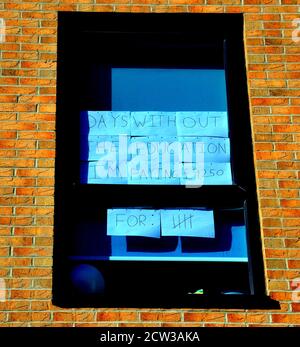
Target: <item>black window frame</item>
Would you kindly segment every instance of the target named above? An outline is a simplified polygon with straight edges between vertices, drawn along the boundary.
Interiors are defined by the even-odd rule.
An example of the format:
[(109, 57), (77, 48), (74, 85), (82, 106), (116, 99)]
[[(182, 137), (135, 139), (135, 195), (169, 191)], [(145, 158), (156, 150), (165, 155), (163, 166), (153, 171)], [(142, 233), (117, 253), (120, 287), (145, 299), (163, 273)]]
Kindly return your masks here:
[[(57, 117), (56, 124), (57, 137), (55, 181), (55, 213), (53, 301), (57, 305), (67, 307), (89, 306), (100, 307), (240, 307), (277, 307), (278, 305), (266, 295), (266, 291), (260, 228), (248, 98), (243, 39), (243, 14), (152, 14), (59, 12), (58, 19)], [(79, 109), (98, 110), (110, 110), (110, 85), (109, 70), (112, 66), (141, 67), (190, 67), (225, 68), (226, 77), (232, 166), (235, 184), (231, 186), (206, 186), (196, 189), (186, 189), (181, 186), (160, 186), (80, 185), (79, 155), (80, 134)], [(250, 291), (249, 295), (213, 295), (209, 296), (189, 295), (184, 297), (119, 298), (115, 295), (97, 299), (83, 300), (68, 295), (66, 277), (69, 270), (67, 258), (67, 246), (72, 236), (72, 227), (80, 210), (75, 208), (75, 204), (99, 200), (99, 197), (105, 197), (105, 201), (98, 204), (105, 208), (115, 205), (124, 207), (139, 206), (151, 202), (154, 207), (188, 207), (198, 205), (214, 208), (244, 206), (246, 212), (249, 259), (249, 271)], [(102, 78), (100, 92), (95, 94), (95, 86), (99, 81), (94, 74), (87, 70), (100, 58), (105, 68), (100, 71)], [(82, 96), (82, 89), (77, 86), (84, 82), (88, 73), (90, 89), (86, 89)], [(146, 262), (138, 265), (135, 271), (142, 271), (154, 265)], [(124, 270), (128, 270), (131, 265), (127, 262)], [(139, 49), (139, 54), (128, 52)], [(185, 56), (173, 53), (184, 52)], [(122, 268), (122, 263), (115, 262)], [(192, 268), (200, 265), (196, 263)]]

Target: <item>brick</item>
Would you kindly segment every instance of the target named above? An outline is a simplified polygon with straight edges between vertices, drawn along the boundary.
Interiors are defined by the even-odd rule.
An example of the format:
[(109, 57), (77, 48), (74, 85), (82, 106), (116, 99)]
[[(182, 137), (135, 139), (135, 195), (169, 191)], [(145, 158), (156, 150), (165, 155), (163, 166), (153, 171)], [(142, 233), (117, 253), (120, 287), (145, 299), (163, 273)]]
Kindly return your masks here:
[[(298, 274), (298, 272), (297, 271), (279, 270), (268, 270), (267, 273), (270, 279), (281, 279), (279, 280), (286, 279), (295, 279)], [(277, 292), (279, 293), (274, 293), (274, 296), (278, 297), (278, 300), (289, 300), (291, 299), (291, 295), (290, 291), (289, 293)]]
[(38, 225), (45, 226), (49, 226), (53, 225), (54, 221), (54, 216), (49, 217), (37, 216), (36, 215), (35, 220)]
[(48, 141), (39, 141), (38, 144), (38, 149), (54, 149), (56, 148), (56, 144), (54, 142)]
[(292, 303), (292, 311), (295, 312), (300, 312), (300, 303)]
[(135, 312), (127, 312), (121, 311), (123, 312), (99, 312), (97, 315), (97, 321), (136, 321), (137, 319), (137, 313)]
[(269, 279), (268, 285), (268, 289), (271, 290), (288, 290), (288, 286), (286, 281), (270, 280)]
[(34, 266), (43, 267), (52, 267), (53, 263), (52, 257), (40, 257), (38, 258), (34, 258), (33, 260), (33, 264)]
[(50, 131), (55, 130), (55, 123), (53, 122), (47, 122), (45, 123), (39, 123), (38, 126), (38, 130), (41, 131)]
[(291, 134), (256, 134), (255, 137), (255, 141), (263, 141), (280, 142), (289, 142), (293, 141), (293, 135)]
[(256, 155), (257, 159), (260, 160), (292, 160), (293, 158), (293, 157), (292, 153), (288, 152), (280, 151), (274, 152), (276, 151), (269, 152), (271, 151), (265, 151), (263, 152), (257, 152)]
[(54, 183), (54, 179), (52, 178), (38, 178), (37, 181), (37, 186), (42, 187), (46, 187), (48, 186), (53, 187)]
[(282, 224), (280, 219), (276, 218), (263, 218), (263, 226), (266, 227), (277, 227), (282, 225), (280, 224)]
[(277, 228), (267, 229), (268, 228), (264, 229), (263, 233), (266, 237), (289, 236), (295, 236), (296, 229), (291, 228), (289, 229), (285, 229)]
[[(115, 8), (116, 11), (119, 12), (145, 12), (143, 13), (151, 12), (151, 7), (146, 5), (116, 5)], [(106, 1), (110, 1), (108, 0), (103, 0)]]
[(49, 215), (53, 214), (53, 208), (39, 207), (17, 207), (15, 211), (16, 215), (37, 215), (35, 216), (42, 215)]
[[(299, 197), (299, 191), (294, 189), (285, 189), (287, 190), (281, 189), (278, 193), (278, 197), (281, 198), (295, 198)], [(286, 204), (288, 204), (287, 202)], [(284, 203), (285, 205), (285, 202)]]
[(283, 260), (273, 259), (266, 259), (266, 264), (268, 269), (283, 269), (287, 268), (286, 263), (284, 259)]
[(271, 161), (258, 161), (257, 164), (257, 170), (260, 178), (263, 178), (260, 176), (264, 176), (264, 169), (267, 170), (272, 171), (270, 170), (274, 170), (278, 167), (276, 167), (276, 163)]
[(26, 139), (45, 140), (51, 140), (55, 139), (55, 133), (53, 132), (49, 132), (31, 131), (19, 131), (18, 134), (18, 138), (21, 139)]
[(31, 304), (31, 309), (35, 311), (50, 311), (50, 306), (49, 302), (45, 301), (33, 301)]
[[(184, 0), (170, 0), (169, 3), (171, 5), (185, 5), (188, 3)], [(187, 2), (189, 3), (187, 4), (192, 5), (197, 5), (204, 4), (205, 1), (203, 0), (191, 0)], [(141, 1), (147, 3), (147, 2), (151, 4), (152, 2), (152, 0), (143, 0)], [(207, 4), (211, 5), (211, 1), (209, 0), (207, 0)], [(163, 3), (166, 1), (161, 1), (159, 2)], [(98, 0), (101, 1), (103, 0)], [(231, 0), (233, 1), (235, 0)]]
[(17, 237), (19, 238), (13, 237), (2, 237), (0, 241), (0, 246), (7, 246), (5, 245), (14, 246), (25, 246), (32, 245), (32, 238), (30, 237)]
[(49, 320), (50, 318), (50, 313), (46, 312), (19, 312), (17, 313), (10, 313), (9, 320), (14, 321), (40, 321)]
[(53, 168), (54, 166), (54, 160), (52, 159), (38, 159), (37, 164), (37, 166), (41, 168), (44, 167)]
[(288, 268), (293, 269), (300, 269), (300, 260), (288, 260)]
[(172, 322), (176, 322), (181, 320), (181, 316), (180, 313), (175, 313), (177, 312), (171, 313), (163, 313), (157, 312), (159, 313), (151, 312), (142, 312), (141, 315), (141, 320), (150, 321), (160, 321), (167, 322), (165, 321)]
[(39, 149), (41, 150), (19, 150), (19, 155), (24, 158), (54, 158), (55, 154), (55, 151), (51, 150), (45, 150)]
[(12, 207), (2, 207), (1, 210), (0, 214), (3, 216), (7, 215), (8, 216), (12, 215), (13, 210)]
[(13, 170), (11, 169), (0, 168), (0, 176), (3, 177), (8, 177), (13, 175)]
[(296, 179), (297, 177), (295, 171), (287, 171), (269, 170), (265, 170), (263, 171), (259, 171), (258, 173), (258, 177), (261, 178), (265, 178), (282, 179)]
[(274, 125), (273, 128), (275, 132), (300, 132), (300, 125), (284, 125), (286, 126), (278, 125)]
[(284, 227), (300, 227), (300, 222), (299, 218), (297, 219), (290, 218), (292, 219), (287, 219), (283, 220), (282, 224), (283, 224)]
[(30, 303), (26, 301), (8, 301), (6, 302), (0, 302), (0, 309), (3, 311), (8, 311), (13, 310), (20, 311), (29, 310), (30, 307)]
[(264, 244), (266, 248), (282, 248), (284, 247), (283, 240), (279, 238), (274, 239), (272, 238), (265, 238), (264, 240)]
[(113, 12), (114, 10), (114, 6), (112, 5), (102, 5), (98, 4), (94, 5), (85, 4), (81, 4), (77, 6), (80, 11), (97, 12)]
[(89, 312), (91, 313), (85, 312), (55, 312), (54, 315), (54, 321), (77, 321), (81, 322), (94, 320), (95, 314), (96, 313)]
[(224, 313), (201, 313), (189, 312), (184, 314), (184, 321), (189, 322), (204, 322), (202, 321), (209, 322), (224, 322), (225, 318), (225, 317)]
[(0, 157), (0, 167), (33, 167), (34, 165), (34, 160), (25, 159), (16, 159), (12, 158), (8, 160), (9, 159), (1, 159)]
[(44, 69), (55, 69), (56, 67), (56, 62), (54, 61), (41, 60), (37, 61), (22, 61), (21, 63), (21, 67), (24, 68)]
[(37, 289), (43, 289), (41, 288), (50, 289), (52, 288), (52, 280), (50, 279), (34, 279), (33, 282), (33, 287)]
[(33, 221), (34, 220), (30, 217), (0, 217), (0, 224), (3, 225), (12, 225), (21, 226), (32, 225)]
[(0, 157), (11, 158), (16, 156), (16, 151), (14, 150), (6, 150), (0, 149)]
[(35, 196), (49, 196), (53, 195), (54, 191), (54, 188), (49, 188), (49, 187), (47, 188), (16, 188), (16, 195)]
[(37, 92), (37, 89), (32, 87), (14, 86), (15, 87), (9, 86), (0, 86), (0, 93), (3, 94), (23, 94), (21, 95), (29, 94), (33, 94)]
[(52, 237), (36, 237), (35, 240), (35, 245), (38, 246), (52, 246), (53, 242), (53, 241)]
[(18, 149), (23, 148), (28, 148), (30, 149), (35, 148), (36, 144), (36, 142), (34, 141), (29, 141), (11, 140), (0, 140), (0, 148), (13, 148)]
[(275, 323), (279, 323), (300, 324), (300, 314), (272, 314), (272, 322)]
[(279, 182), (279, 187), (282, 188), (290, 188), (295, 189), (293, 188), (297, 189), (300, 188), (300, 182), (291, 180), (283, 180)]
[(4, 236), (9, 235), (11, 234), (11, 228), (9, 227), (2, 227), (1, 225), (0, 230), (0, 234), (1, 236), (6, 235)]
[(50, 277), (52, 274), (52, 269), (50, 268), (45, 268), (47, 269), (41, 268), (14, 268), (12, 272), (14, 277), (19, 277), (23, 278), (30, 277)]
[(286, 81), (284, 80), (275, 80), (277, 79), (271, 80), (265, 80), (253, 79), (249, 81), (251, 87), (261, 88), (265, 87), (274, 88), (286, 87)]
[(53, 105), (47, 104), (49, 105), (40, 105), (39, 110), (41, 112), (51, 112), (51, 113), (56, 111), (56, 107), (54, 103)]
[(13, 255), (16, 256), (51, 256), (52, 254), (52, 248), (38, 247), (14, 247), (13, 250)]
[[(54, 102), (56, 101), (56, 97), (54, 96), (37, 96), (30, 95), (26, 96), (21, 96), (18, 98), (19, 102), (30, 102), (39, 103), (41, 104)], [(35, 118), (33, 118), (37, 121), (41, 121), (46, 120), (46, 121), (51, 120), (53, 121), (54, 119), (49, 118), (49, 116), (35, 113), (35, 114), (30, 114), (27, 116), (33, 116), (35, 115)], [(48, 118), (43, 118), (43, 117), (47, 117)], [(24, 118), (24, 113), (23, 116)]]
[(4, 186), (32, 186), (35, 184), (35, 180), (34, 179), (20, 178), (4, 178), (0, 177), (0, 184)]
[(246, 314), (244, 313), (231, 313), (227, 314), (227, 316), (228, 322), (232, 322), (237, 323), (237, 322), (241, 323), (245, 323), (246, 319)]
[(267, 207), (275, 207), (279, 206), (279, 204), (278, 200), (274, 199), (261, 199), (260, 201), (260, 205), (262, 208)]
[(48, 236), (53, 234), (53, 228), (51, 227), (40, 226), (38, 227), (27, 226), (23, 227), (18, 226), (14, 228), (14, 234), (17, 235), (27, 235), (37, 236), (35, 235), (44, 236)]
[(0, 256), (3, 257), (8, 257), (9, 255), (9, 247), (0, 247)]
[(15, 139), (17, 135), (17, 132), (15, 131), (9, 131), (3, 132), (5, 131), (0, 131), (0, 138), (3, 139)]
[(295, 248), (300, 247), (300, 240), (299, 238), (297, 239), (286, 239), (285, 242), (285, 246), (291, 248)]
[(291, 101), (291, 105), (300, 105), (300, 102), (298, 98), (294, 98), (292, 95)]
[(265, 190), (261, 190), (259, 193), (260, 197), (275, 197), (277, 196), (276, 192), (277, 191), (273, 189), (271, 190), (272, 189), (268, 190), (267, 189)]
[(85, 323), (75, 323), (75, 327), (107, 327), (121, 327), (123, 323), (117, 323), (109, 322), (111, 323), (95, 322), (89, 322)]
[[(4, 95), (0, 95), (0, 103), (6, 103), (15, 102), (17, 101), (17, 97), (16, 96)], [(4, 119), (2, 118), (3, 114), (2, 112), (1, 119)]]
[(34, 168), (35, 169), (30, 168), (32, 169), (19, 169), (16, 171), (16, 175), (19, 177), (53, 177), (54, 175), (54, 169), (50, 169), (46, 168), (42, 169), (38, 169)]
[(3, 69), (3, 76), (17, 76), (21, 77), (36, 76), (38, 75), (38, 71), (34, 70), (27, 70), (9, 69)]
[(280, 201), (280, 205), (283, 207), (300, 207), (300, 200), (294, 200), (292, 199), (290, 200), (283, 199)]
[(288, 105), (289, 101), (287, 98), (252, 98), (251, 103), (252, 101), (252, 105)]

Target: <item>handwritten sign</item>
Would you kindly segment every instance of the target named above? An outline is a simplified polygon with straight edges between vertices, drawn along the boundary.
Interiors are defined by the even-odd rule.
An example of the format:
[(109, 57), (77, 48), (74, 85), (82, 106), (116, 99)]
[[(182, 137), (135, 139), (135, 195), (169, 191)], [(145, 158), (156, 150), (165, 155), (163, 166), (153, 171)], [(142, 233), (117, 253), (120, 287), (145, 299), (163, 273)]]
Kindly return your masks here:
[[(102, 184), (140, 184), (163, 185), (193, 185), (194, 182), (201, 182), (206, 185), (232, 185), (232, 180), (231, 167), (229, 163), (206, 163), (203, 170), (202, 166), (198, 169), (195, 163), (187, 163), (183, 169), (182, 177), (175, 177), (174, 170), (166, 171), (159, 167), (158, 170), (158, 174), (154, 176), (146, 176), (146, 170), (142, 168), (139, 170), (134, 170), (128, 171), (127, 177), (122, 177), (120, 173), (122, 171), (127, 170), (127, 162), (120, 163), (116, 166), (114, 162), (107, 162), (106, 165), (98, 164), (94, 161), (81, 164), (81, 183)], [(192, 165), (186, 172), (185, 170), (187, 165)], [(150, 164), (148, 164), (148, 172), (150, 172)]]
[(82, 140), (80, 153), (81, 165), (81, 183), (110, 184), (137, 184), (198, 186), (205, 185), (232, 185), (232, 179), (230, 157), (230, 141), (228, 135), (227, 112), (140, 112), (118, 111), (87, 111), (81, 113)]
[(125, 134), (133, 136), (148, 136), (152, 135), (179, 136), (199, 136), (228, 137), (228, 125), (227, 112), (163, 112), (159, 111), (155, 112), (141, 112), (119, 111), (86, 111), (81, 113), (81, 126), (84, 127), (87, 125), (89, 130), (89, 135), (114, 135)]
[(158, 136), (162, 134), (162, 133), (166, 136), (177, 136), (176, 116), (176, 112), (131, 112), (131, 125), (130, 132), (131, 136), (149, 136), (154, 135)]
[(146, 209), (109, 209), (107, 212), (107, 234), (111, 236), (139, 236), (157, 238), (165, 236), (180, 236), (195, 237), (214, 238), (215, 236), (214, 220), (213, 211), (208, 210), (186, 209), (177, 210), (179, 209), (158, 210)]
[(177, 136), (209, 136), (224, 137), (228, 137), (228, 127), (227, 112), (176, 112), (176, 118)]
[(156, 238), (160, 238), (160, 212), (156, 210), (136, 209), (109, 209), (107, 212), (107, 234), (111, 236), (139, 236)]
[(88, 117), (88, 119), (81, 119), (81, 125), (85, 120), (88, 124), (89, 131), (89, 135), (113, 135), (126, 134), (130, 134), (130, 112), (126, 112), (122, 111), (123, 112), (109, 111), (90, 111), (81, 113), (81, 118), (85, 118)]
[(161, 210), (161, 224), (162, 236), (181, 236), (196, 237), (215, 238), (215, 233), (213, 211), (205, 211), (193, 209), (184, 209), (180, 210)]
[(188, 175), (184, 175), (180, 180), (181, 185), (188, 185), (193, 184), (193, 180), (197, 181), (201, 181), (203, 178), (203, 185), (230, 185), (233, 183), (232, 178), (231, 167), (230, 163), (217, 163), (213, 162), (204, 164), (204, 169), (197, 170), (195, 163), (191, 163), (191, 165), (194, 165), (192, 170), (188, 171), (193, 173), (193, 176)]

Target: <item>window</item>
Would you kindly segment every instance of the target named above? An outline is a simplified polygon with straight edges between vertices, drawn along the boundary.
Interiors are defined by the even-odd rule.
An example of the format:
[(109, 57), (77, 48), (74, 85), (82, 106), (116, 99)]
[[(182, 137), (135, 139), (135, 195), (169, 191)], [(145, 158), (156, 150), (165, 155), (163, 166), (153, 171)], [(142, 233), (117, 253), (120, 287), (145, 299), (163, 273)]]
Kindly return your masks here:
[(268, 302), (265, 292), (251, 135), (242, 35), (242, 17), (238, 15), (193, 15), (93, 14), (59, 13), (57, 134), (54, 278), (54, 302), (62, 306), (130, 306), (183, 307), (255, 305)]

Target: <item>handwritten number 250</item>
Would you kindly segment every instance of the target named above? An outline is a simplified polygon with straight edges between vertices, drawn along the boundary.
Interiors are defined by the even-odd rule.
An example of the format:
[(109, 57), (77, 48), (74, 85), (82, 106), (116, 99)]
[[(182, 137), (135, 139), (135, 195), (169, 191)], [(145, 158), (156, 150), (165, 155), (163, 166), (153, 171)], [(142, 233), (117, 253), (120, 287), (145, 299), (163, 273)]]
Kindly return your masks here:
[(204, 177), (222, 176), (224, 174), (224, 170), (220, 169), (216, 171), (215, 169), (210, 169), (208, 170), (204, 169)]

